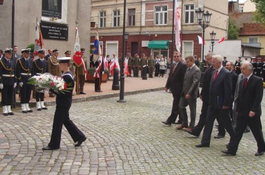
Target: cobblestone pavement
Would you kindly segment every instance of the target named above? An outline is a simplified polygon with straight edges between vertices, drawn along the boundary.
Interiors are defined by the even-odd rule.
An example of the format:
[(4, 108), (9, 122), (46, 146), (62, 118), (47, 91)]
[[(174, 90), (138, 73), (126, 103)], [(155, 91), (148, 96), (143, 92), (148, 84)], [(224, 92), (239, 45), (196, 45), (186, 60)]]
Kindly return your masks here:
[[(16, 116), (0, 117), (0, 174), (88, 174), (93, 175), (100, 174), (131, 174), (135, 175), (140, 174), (163, 174), (161, 175), (171, 174), (265, 174), (265, 156), (255, 157), (256, 147), (255, 141), (251, 133), (245, 134), (241, 142), (238, 153), (236, 157), (228, 157), (222, 155), (221, 150), (225, 149), (225, 145), (228, 141), (228, 135), (223, 139), (216, 140), (212, 139), (211, 147), (200, 149), (194, 146), (199, 143), (201, 138), (193, 138), (183, 131), (176, 131), (175, 126), (167, 127), (161, 125), (161, 121), (166, 119), (170, 112), (172, 100), (171, 94), (160, 91), (128, 96), (125, 96), (127, 103), (116, 103), (117, 98), (102, 99), (102, 100), (78, 103), (73, 104), (70, 113), (72, 119), (86, 135), (88, 139), (80, 148), (75, 148), (69, 135), (65, 129), (63, 131), (61, 149), (56, 151), (46, 151), (44, 152), (40, 149), (48, 143), (50, 136), (53, 115), (55, 108), (50, 106), (47, 112), (39, 112), (35, 110), (33, 113), (24, 115), (19, 111), (15, 111)], [(200, 112), (201, 103), (198, 99), (197, 117)], [(213, 134), (216, 134), (216, 128)]]

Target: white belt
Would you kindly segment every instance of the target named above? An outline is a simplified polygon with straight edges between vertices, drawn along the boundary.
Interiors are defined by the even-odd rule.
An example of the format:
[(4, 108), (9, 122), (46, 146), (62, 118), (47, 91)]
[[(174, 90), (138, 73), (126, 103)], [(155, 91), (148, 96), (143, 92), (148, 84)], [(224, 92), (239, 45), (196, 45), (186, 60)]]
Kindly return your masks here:
[(21, 75), (30, 76), (31, 76), (31, 73), (21, 73)]
[(36, 75), (41, 75), (41, 73), (36, 73)]
[(14, 77), (16, 75), (10, 74), (2, 74), (3, 77)]

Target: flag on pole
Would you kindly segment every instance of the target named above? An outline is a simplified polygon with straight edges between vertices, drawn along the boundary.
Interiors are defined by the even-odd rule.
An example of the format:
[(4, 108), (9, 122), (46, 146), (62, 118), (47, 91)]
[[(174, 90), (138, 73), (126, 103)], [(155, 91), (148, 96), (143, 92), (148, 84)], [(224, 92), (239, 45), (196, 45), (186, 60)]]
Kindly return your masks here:
[(81, 50), (80, 43), (79, 34), (78, 25), (77, 23), (76, 30), (75, 40), (74, 49), (74, 53), (76, 53), (76, 52)]
[(35, 39), (34, 52), (34, 56), (37, 56), (38, 54), (38, 50), (44, 48), (44, 43), (42, 33), (40, 29), (38, 18), (36, 18), (35, 34)]
[(99, 36), (98, 31), (95, 37), (94, 46), (93, 57), (93, 61), (96, 62), (99, 58), (99, 57), (101, 54), (101, 49), (99, 40)]
[(223, 42), (224, 40), (225, 42), (225, 39), (226, 35), (222, 37), (218, 42), (219, 44)]
[(175, 0), (175, 22), (174, 20), (175, 28), (175, 43), (177, 51), (180, 51), (181, 45), (180, 30), (181, 32), (181, 22), (179, 10), (178, 4), (177, 0)]
[(206, 43), (204, 39), (198, 35), (197, 34), (199, 44), (203, 44), (206, 45)]

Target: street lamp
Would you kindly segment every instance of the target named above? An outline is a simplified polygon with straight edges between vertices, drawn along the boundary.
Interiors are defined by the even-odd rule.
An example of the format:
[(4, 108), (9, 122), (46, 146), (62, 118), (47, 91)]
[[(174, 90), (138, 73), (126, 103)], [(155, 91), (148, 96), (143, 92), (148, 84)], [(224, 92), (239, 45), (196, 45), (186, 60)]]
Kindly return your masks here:
[[(212, 14), (207, 11), (205, 12), (200, 8), (199, 8), (194, 12), (196, 12), (198, 23), (202, 28), (203, 30), (203, 39), (205, 39), (205, 30), (209, 25), (211, 17)], [(202, 44), (202, 58), (204, 61), (204, 44)]]
[(214, 48), (215, 38), (216, 34), (213, 30), (210, 34), (211, 41), (212, 47), (212, 54), (214, 50)]
[(127, 43), (129, 35), (128, 33), (125, 33), (125, 37), (124, 38), (126, 43), (125, 46), (125, 54), (127, 54)]
[[(124, 83), (125, 79), (124, 70), (124, 63), (123, 65), (125, 58), (125, 41), (128, 39), (128, 35), (126, 35), (125, 30), (126, 8), (126, 0), (124, 0), (124, 4), (123, 19), (123, 40), (122, 47), (123, 51), (122, 58), (122, 64), (120, 66), (120, 70), (121, 68), (120, 73), (120, 98), (117, 102), (121, 103), (125, 103), (126, 101), (124, 99)], [(127, 36), (127, 39), (126, 38)]]

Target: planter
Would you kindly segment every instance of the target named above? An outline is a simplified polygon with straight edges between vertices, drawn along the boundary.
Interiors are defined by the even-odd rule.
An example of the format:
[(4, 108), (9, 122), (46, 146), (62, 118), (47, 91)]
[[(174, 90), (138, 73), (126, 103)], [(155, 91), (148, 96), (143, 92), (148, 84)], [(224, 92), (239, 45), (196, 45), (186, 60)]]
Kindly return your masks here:
[[(95, 78), (93, 77), (94, 76), (88, 73), (87, 76), (86, 82), (93, 83), (95, 83)], [(106, 73), (105, 72), (102, 76), (102, 82), (105, 82), (103, 83), (107, 82), (108, 78), (108, 74)]]

